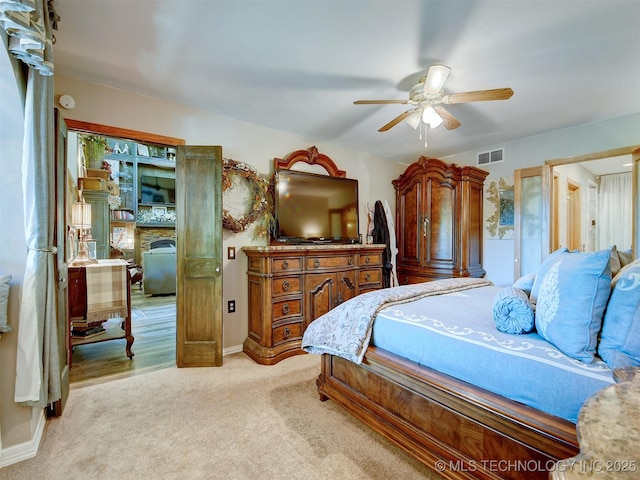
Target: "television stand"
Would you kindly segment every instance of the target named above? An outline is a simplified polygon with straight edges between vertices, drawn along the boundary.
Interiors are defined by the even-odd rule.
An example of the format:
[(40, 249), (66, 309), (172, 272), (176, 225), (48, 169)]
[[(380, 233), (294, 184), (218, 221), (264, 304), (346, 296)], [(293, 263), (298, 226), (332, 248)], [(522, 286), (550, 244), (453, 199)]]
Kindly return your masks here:
[(308, 243), (296, 245), (281, 245), (246, 247), (242, 249), (248, 258), (248, 336), (243, 345), (243, 351), (258, 363), (265, 365), (272, 365), (287, 357), (304, 353), (301, 347), (302, 336), (306, 328), (312, 321), (341, 303), (362, 293), (382, 288), (382, 253), (387, 245), (337, 244), (333, 243), (313, 244)]

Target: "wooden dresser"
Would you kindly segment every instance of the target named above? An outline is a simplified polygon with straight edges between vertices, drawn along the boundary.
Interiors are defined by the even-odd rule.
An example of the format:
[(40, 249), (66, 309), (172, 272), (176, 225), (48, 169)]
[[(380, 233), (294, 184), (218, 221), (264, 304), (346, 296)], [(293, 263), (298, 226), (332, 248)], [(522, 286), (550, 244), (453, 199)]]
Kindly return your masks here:
[(488, 172), (471, 166), (460, 166), (424, 156), (409, 166), (401, 176), (392, 182), (396, 191), (396, 222), (398, 254), (397, 259), (397, 274), (400, 285), (418, 283), (442, 278), (463, 277), (482, 277), (486, 274), (482, 266), (483, 211), (483, 184)]
[(253, 247), (243, 247), (248, 259), (248, 336), (243, 345), (243, 351), (260, 364), (272, 365), (289, 356), (304, 353), (300, 347), (304, 330), (312, 321), (341, 303), (361, 293), (382, 288), (382, 253), (384, 245), (356, 245), (300, 245)]

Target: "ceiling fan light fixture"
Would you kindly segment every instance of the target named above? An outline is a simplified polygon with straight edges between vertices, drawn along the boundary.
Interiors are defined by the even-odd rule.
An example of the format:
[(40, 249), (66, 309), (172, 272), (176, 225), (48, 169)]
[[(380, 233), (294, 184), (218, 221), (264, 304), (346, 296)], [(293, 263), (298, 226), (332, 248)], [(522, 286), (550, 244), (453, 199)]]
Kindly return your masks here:
[(436, 128), (443, 123), (443, 120), (438, 113), (430, 106), (426, 108), (425, 107), (422, 117), (423, 122), (429, 125), (431, 129)]
[(442, 89), (450, 73), (451, 69), (444, 65), (439, 64), (430, 66), (425, 80), (424, 87), (424, 91), (430, 94), (434, 95), (439, 93)]
[(406, 123), (407, 123), (414, 129), (416, 129), (419, 125), (422, 117), (422, 113), (420, 110), (416, 110), (409, 116), (405, 119)]

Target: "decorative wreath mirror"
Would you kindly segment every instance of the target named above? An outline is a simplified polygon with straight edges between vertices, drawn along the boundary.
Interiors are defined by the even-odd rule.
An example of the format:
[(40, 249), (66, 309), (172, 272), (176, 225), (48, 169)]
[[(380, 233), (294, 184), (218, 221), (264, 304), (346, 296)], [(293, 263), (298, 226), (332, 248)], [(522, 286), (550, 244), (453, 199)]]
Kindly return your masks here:
[(229, 159), (223, 159), (222, 185), (223, 207), (223, 228), (238, 233), (246, 230), (250, 225), (259, 220), (260, 222), (255, 234), (261, 237), (267, 235), (271, 215), (269, 205), (269, 183), (267, 179), (261, 178), (253, 167), (247, 164)]

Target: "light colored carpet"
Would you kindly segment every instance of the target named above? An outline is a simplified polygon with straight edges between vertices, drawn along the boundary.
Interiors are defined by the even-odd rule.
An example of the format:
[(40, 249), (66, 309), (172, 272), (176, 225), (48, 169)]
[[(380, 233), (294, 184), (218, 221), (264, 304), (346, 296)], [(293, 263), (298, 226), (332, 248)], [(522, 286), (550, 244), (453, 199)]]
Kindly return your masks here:
[(37, 457), (1, 469), (0, 476), (3, 480), (112, 479), (121, 478), (144, 479), (346, 479), (413, 479), (438, 478), (417, 461), (330, 401), (320, 402), (314, 382), (319, 372), (320, 356), (302, 355), (286, 359), (273, 366), (260, 366), (241, 353), (225, 356), (221, 368), (166, 369), (71, 391), (64, 416), (48, 421)]

